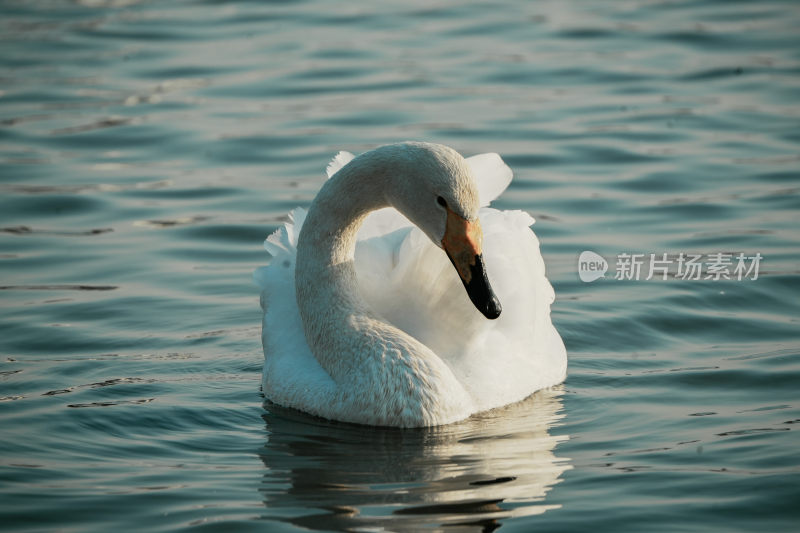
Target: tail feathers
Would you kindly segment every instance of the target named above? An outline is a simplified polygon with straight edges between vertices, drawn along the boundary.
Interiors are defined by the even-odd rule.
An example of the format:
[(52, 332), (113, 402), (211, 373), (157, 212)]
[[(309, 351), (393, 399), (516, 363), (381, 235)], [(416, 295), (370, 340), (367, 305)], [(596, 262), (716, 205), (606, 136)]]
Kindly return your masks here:
[(293, 255), (296, 251), (298, 237), (307, 213), (305, 209), (301, 208), (296, 208), (289, 213), (289, 221), (286, 222), (268, 237), (264, 243), (264, 247), (274, 258), (287, 253)]
[[(264, 249), (273, 256), (269, 265), (257, 268), (253, 274), (253, 279), (262, 289), (266, 288), (272, 278), (273, 282), (277, 273), (273, 265), (279, 265), (281, 271), (287, 269), (293, 272), (297, 248), (297, 242), (299, 234), (306, 217), (306, 211), (301, 208), (295, 208), (289, 215), (289, 220), (280, 227), (265, 240)], [(265, 308), (265, 303), (262, 298), (262, 307)]]
[(326, 169), (326, 173), (329, 179), (340, 169), (348, 163), (355, 157), (352, 153), (345, 151), (339, 151), (335, 157), (331, 160)]

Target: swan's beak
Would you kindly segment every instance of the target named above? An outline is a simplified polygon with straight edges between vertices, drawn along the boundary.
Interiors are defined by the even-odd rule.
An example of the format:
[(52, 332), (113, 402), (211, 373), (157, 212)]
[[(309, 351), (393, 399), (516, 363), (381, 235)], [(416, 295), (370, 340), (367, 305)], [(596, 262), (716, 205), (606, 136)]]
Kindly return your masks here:
[(447, 216), (445, 234), (441, 242), (444, 249), (457, 271), (472, 303), (487, 319), (495, 319), (499, 317), (502, 308), (488, 281), (482, 256), (482, 231), (479, 220), (469, 221), (447, 208)]

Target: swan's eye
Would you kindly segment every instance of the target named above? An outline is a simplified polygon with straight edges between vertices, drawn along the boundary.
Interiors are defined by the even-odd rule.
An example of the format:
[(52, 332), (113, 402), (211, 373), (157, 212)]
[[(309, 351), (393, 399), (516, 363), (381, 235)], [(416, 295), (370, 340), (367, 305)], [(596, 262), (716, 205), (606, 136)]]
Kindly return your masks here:
[(437, 198), (437, 202), (440, 206), (445, 207), (447, 207), (447, 203), (445, 199), (441, 196), (438, 196)]

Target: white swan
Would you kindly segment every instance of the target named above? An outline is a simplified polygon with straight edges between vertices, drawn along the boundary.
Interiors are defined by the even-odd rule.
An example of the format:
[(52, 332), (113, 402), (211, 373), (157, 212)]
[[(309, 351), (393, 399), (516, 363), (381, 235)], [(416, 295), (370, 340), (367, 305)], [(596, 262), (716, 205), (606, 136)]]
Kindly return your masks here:
[(524, 399), (534, 391), (560, 383), (566, 376), (566, 350), (549, 317), (554, 292), (546, 278), (538, 241), (529, 226), (535, 221), (522, 211), (498, 211), (485, 206), (507, 188), (512, 173), (496, 153), (465, 158), (443, 145), (410, 142), (379, 147), (356, 157), (341, 151), (328, 167), (329, 180), (324, 184), (308, 210), (294, 209), (291, 220), (269, 237), (264, 246), (274, 257), (270, 264), (255, 271), (254, 278), (262, 288), (264, 367), (262, 387), (267, 400), (329, 419), (372, 425), (414, 427), (447, 424), (482, 411)]

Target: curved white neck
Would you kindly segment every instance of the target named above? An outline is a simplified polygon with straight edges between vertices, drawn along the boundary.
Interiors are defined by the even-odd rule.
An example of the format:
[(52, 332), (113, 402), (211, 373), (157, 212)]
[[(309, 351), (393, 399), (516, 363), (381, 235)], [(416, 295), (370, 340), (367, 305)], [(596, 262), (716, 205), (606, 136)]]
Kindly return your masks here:
[(462, 418), (472, 407), (472, 400), (446, 364), (423, 343), (380, 318), (371, 310), (360, 295), (354, 261), (357, 233), (368, 213), (391, 205), (408, 207), (409, 186), (415, 176), (424, 171), (425, 160), (413, 159), (425, 150), (414, 146), (390, 145), (353, 160), (325, 183), (310, 207), (298, 238), (295, 277), (296, 298), (308, 346), (319, 364), (337, 385), (332, 396), (326, 399), (342, 420), (369, 420), (370, 424), (415, 426), (439, 424)]
[(309, 346), (322, 367), (337, 381), (365, 361), (360, 360), (370, 352), (370, 346), (363, 346), (365, 340), (356, 335), (346, 334), (382, 323), (369, 309), (359, 293), (354, 261), (355, 245), (359, 228), (369, 212), (389, 205), (383, 191), (381, 169), (357, 162), (343, 168), (325, 183), (310, 207), (298, 239), (295, 278), (297, 302)]
[(372, 211), (389, 205), (375, 181), (371, 180), (360, 167), (351, 168), (345, 167), (325, 183), (310, 207), (301, 231), (298, 242), (298, 263), (327, 268), (353, 260), (357, 233), (365, 217)]

